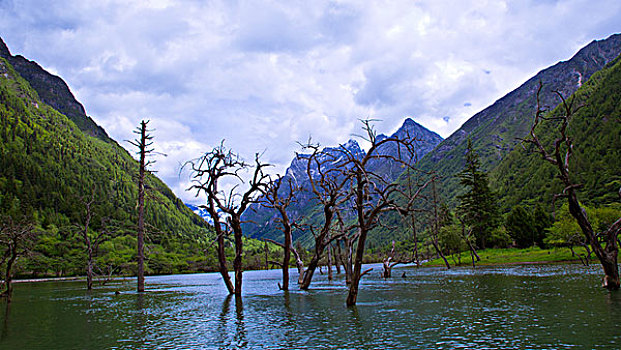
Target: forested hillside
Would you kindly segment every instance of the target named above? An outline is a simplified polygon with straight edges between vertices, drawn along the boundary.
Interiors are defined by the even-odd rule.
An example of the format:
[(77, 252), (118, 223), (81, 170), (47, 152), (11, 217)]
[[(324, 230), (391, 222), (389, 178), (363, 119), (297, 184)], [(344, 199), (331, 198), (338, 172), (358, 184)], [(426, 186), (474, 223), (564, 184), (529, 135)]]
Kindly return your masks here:
[(491, 171), (518, 144), (518, 138), (524, 137), (528, 132), (536, 106), (536, 93), (539, 82), (543, 82), (547, 85), (540, 97), (543, 105), (555, 107), (559, 102), (553, 90), (559, 91), (565, 96), (570, 96), (596, 72), (603, 68), (621, 53), (621, 34), (615, 34), (604, 40), (594, 41), (582, 49), (568, 61), (560, 62), (553, 66), (543, 70), (516, 89), (475, 115), (422, 159), (417, 166), (425, 171), (434, 171), (442, 177), (438, 189), (440, 196), (452, 206), (456, 205), (455, 197), (464, 190), (458, 186), (459, 181), (455, 175), (464, 167), (467, 139), (471, 138), (474, 148), (478, 150), (483, 171)]
[[(579, 190), (579, 197), (586, 205), (599, 206), (620, 201), (618, 192), (621, 187), (621, 103), (621, 59), (617, 58), (606, 68), (594, 74), (572, 97), (564, 96), (570, 100), (575, 98), (574, 109), (580, 107), (571, 119), (568, 132), (574, 142), (573, 152), (570, 159), (570, 170), (574, 177), (574, 181), (583, 185)], [(497, 168), (491, 172), (492, 183), (502, 195), (502, 206), (508, 209), (518, 204), (544, 203), (550, 205), (555, 194), (562, 193), (561, 182), (555, 179), (555, 169), (534, 152), (531, 146), (524, 149), (517, 148), (501, 161)], [(549, 126), (539, 131), (538, 137), (551, 148), (557, 135), (556, 128)], [(563, 111), (559, 106), (551, 113), (551, 117)], [(543, 81), (543, 90), (550, 90), (552, 86)]]
[[(0, 59), (0, 153), (0, 214), (34, 222), (42, 230), (35, 253), (23, 267), (25, 271), (43, 274), (79, 274), (83, 264), (83, 248), (75, 231), (86, 221), (86, 203), (93, 198), (91, 228), (95, 233), (105, 229), (111, 231), (100, 245), (100, 268), (130, 271), (135, 251), (134, 225), (137, 190), (135, 179), (138, 169), (137, 164), (127, 152), (116, 144), (86, 135), (70, 120), (40, 100), (38, 94), (12, 67), (6, 59)], [(172, 192), (169, 188), (154, 176), (149, 176), (147, 180), (149, 191), (146, 219), (150, 227), (148, 238), (149, 272), (154, 273), (170, 272), (188, 269), (205, 268), (209, 263), (205, 261), (204, 244), (209, 229), (207, 224), (187, 208)]]

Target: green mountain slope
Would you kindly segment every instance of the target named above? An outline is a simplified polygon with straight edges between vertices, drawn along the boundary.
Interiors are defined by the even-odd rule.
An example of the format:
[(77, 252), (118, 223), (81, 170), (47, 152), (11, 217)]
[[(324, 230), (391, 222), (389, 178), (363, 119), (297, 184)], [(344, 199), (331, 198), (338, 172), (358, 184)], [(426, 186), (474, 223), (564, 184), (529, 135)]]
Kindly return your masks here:
[[(22, 266), (25, 270), (42, 274), (68, 274), (81, 273), (83, 264), (83, 247), (72, 231), (84, 222), (84, 198), (94, 195), (95, 201), (92, 225), (93, 233), (102, 230), (100, 218), (105, 218), (118, 228), (116, 236), (101, 245), (102, 264), (116, 264), (119, 271), (131, 272), (135, 247), (133, 233), (137, 192), (135, 181), (138, 171), (137, 162), (119, 145), (96, 132), (94, 137), (85, 134), (74, 122), (42, 101), (37, 92), (12, 66), (7, 59), (0, 58), (0, 215), (26, 216), (44, 230), (35, 254)], [(209, 228), (207, 224), (184, 205), (167, 186), (154, 176), (147, 178), (150, 199), (147, 206), (147, 221), (151, 226), (148, 242), (149, 272), (159, 273), (198, 269), (215, 264), (207, 262), (203, 251)], [(53, 89), (40, 83), (42, 89)]]
[[(573, 154), (570, 159), (570, 168), (574, 181), (583, 185), (579, 192), (579, 198), (586, 204), (597, 206), (619, 201), (619, 190), (621, 186), (621, 103), (621, 58), (617, 58), (606, 68), (594, 74), (574, 95), (576, 105), (583, 105), (572, 118), (569, 127), (569, 133), (574, 143)], [(556, 170), (532, 151), (530, 146), (525, 149), (517, 148), (507, 155), (491, 173), (492, 184), (503, 196), (503, 205), (507, 208), (523, 202), (552, 204), (554, 194), (562, 192), (561, 182), (555, 179)], [(551, 148), (556, 136), (556, 128), (553, 124), (538, 130), (538, 135), (542, 142)], [(559, 107), (551, 112), (551, 115), (562, 113)], [(550, 89), (544, 80), (544, 89)]]
[(471, 137), (474, 147), (480, 155), (482, 170), (489, 171), (496, 167), (503, 158), (516, 147), (518, 138), (527, 134), (536, 104), (535, 94), (540, 80), (546, 83), (548, 88), (541, 94), (541, 100), (544, 105), (555, 106), (558, 102), (552, 90), (557, 90), (567, 97), (573, 93), (596, 72), (603, 68), (621, 53), (621, 34), (616, 34), (604, 40), (594, 41), (582, 49), (568, 61), (561, 62), (540, 72), (516, 89), (475, 115), (422, 159), (417, 165), (424, 171), (434, 171), (443, 177), (438, 188), (440, 196), (454, 206), (456, 196), (462, 192), (456, 175), (464, 166), (467, 138)]
[(115, 142), (109, 138), (105, 130), (95, 123), (91, 118), (86, 115), (84, 108), (74, 97), (67, 85), (62, 79), (49, 73), (39, 66), (36, 62), (28, 60), (20, 55), (13, 56), (1, 38), (0, 39), (0, 56), (8, 61), (20, 76), (24, 78), (37, 93), (41, 100), (69, 118), (83, 131), (89, 135), (96, 137), (109, 142)]

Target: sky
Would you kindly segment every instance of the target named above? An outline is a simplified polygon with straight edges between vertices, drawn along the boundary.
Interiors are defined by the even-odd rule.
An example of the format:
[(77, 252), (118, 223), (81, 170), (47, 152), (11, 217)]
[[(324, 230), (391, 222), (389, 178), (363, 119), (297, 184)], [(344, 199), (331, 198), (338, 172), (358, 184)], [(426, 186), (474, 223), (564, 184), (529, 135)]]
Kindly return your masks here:
[(132, 151), (131, 146), (122, 140), (134, 139), (132, 132), (142, 119), (149, 119), (158, 153), (153, 169), (185, 202), (198, 203), (204, 201), (188, 191), (190, 178), (180, 171), (180, 165), (210, 150), (224, 139), (226, 145), (250, 161), (258, 151), (264, 160), (274, 165), (272, 172), (283, 173), (299, 148), (298, 142), (311, 139), (325, 146), (337, 146), (360, 133), (360, 119), (373, 118), (379, 133), (391, 134), (409, 117), (446, 138), (470, 117), (514, 89), (541, 70), (570, 57), (588, 43), (621, 31), (621, 0), (573, 0), (463, 1), (425, 0), (365, 1), (293, 1), (210, 1), (166, 1), (0, 0), (0, 35), (13, 54), (23, 55), (64, 80), (89, 114), (113, 138)]

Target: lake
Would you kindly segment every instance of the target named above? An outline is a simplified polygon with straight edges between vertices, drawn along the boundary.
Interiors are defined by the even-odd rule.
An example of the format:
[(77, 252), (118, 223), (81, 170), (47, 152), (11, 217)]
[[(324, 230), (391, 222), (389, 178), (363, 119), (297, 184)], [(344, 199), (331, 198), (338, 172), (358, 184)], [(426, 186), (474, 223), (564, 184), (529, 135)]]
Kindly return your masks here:
[[(600, 288), (601, 268), (576, 265), (531, 265), (445, 269), (402, 266), (394, 268), (392, 280), (380, 278), (381, 265), (374, 265), (374, 270), (362, 279), (357, 308), (345, 308), (346, 287), (340, 274), (337, 281), (329, 282), (326, 275), (317, 274), (310, 290), (306, 292), (295, 289), (287, 293), (280, 291), (277, 285), (281, 278), (281, 270), (244, 272), (244, 302), (238, 303), (227, 295), (219, 274), (200, 274), (146, 277), (147, 292), (139, 295), (135, 291), (135, 279), (114, 281), (87, 293), (84, 282), (16, 283), (12, 303), (0, 302), (0, 349), (284, 349), (550, 349), (617, 349), (621, 347), (621, 294)], [(296, 287), (297, 273), (291, 269), (292, 286)]]

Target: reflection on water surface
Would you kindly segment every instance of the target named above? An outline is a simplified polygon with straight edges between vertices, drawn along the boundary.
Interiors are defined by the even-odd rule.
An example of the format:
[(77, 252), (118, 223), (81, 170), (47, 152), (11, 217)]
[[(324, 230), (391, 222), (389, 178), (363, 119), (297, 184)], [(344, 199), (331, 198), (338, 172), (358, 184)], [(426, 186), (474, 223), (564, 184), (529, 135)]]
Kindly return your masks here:
[[(358, 306), (352, 309), (345, 308), (346, 289), (343, 282), (328, 282), (325, 275), (317, 275), (309, 291), (281, 292), (277, 286), (282, 274), (279, 270), (245, 272), (243, 301), (227, 295), (218, 274), (160, 276), (147, 278), (147, 292), (139, 295), (134, 290), (135, 280), (117, 281), (87, 293), (83, 282), (17, 283), (12, 303), (0, 302), (0, 349), (7, 349), (154, 349), (309, 348), (353, 349), (422, 348), (449, 349), (495, 348), (514, 349), (620, 348), (621, 340), (621, 292), (611, 293), (599, 287), (600, 269), (573, 265), (531, 265), (527, 266), (458, 268), (447, 271), (437, 268), (396, 267), (393, 276), (401, 276), (405, 270), (408, 278), (395, 277), (386, 281), (379, 276), (379, 266), (362, 280)], [(291, 281), (297, 280), (296, 272), (291, 270)]]

